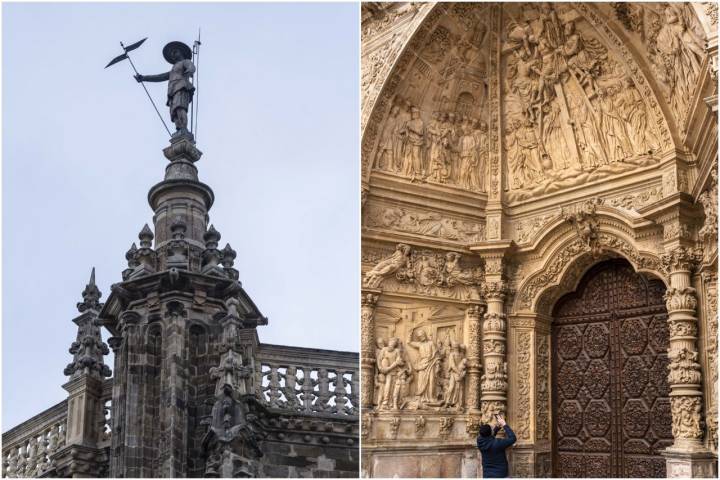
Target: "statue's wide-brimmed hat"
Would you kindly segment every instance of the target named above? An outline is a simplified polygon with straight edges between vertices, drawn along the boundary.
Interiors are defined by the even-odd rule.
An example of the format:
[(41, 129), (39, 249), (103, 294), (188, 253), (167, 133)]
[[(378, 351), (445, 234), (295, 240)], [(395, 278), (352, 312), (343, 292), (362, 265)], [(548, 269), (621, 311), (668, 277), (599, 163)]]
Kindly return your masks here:
[(169, 63), (173, 64), (175, 63), (170, 56), (171, 51), (177, 49), (180, 51), (184, 58), (189, 60), (192, 59), (192, 51), (190, 47), (182, 42), (178, 41), (173, 41), (164, 46), (162, 53), (164, 57)]

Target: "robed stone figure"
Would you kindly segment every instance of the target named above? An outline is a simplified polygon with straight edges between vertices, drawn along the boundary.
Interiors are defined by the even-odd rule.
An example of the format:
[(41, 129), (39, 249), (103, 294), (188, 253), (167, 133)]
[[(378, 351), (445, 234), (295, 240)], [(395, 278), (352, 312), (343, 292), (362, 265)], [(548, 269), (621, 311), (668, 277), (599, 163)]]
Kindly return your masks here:
[(178, 41), (174, 41), (167, 44), (163, 49), (163, 56), (173, 66), (169, 72), (155, 75), (144, 75), (136, 74), (135, 79), (139, 82), (161, 82), (168, 81), (167, 106), (169, 107), (171, 119), (175, 125), (178, 133), (187, 132), (189, 104), (192, 100), (195, 89), (190, 80), (196, 70), (192, 60), (192, 51), (188, 45)]

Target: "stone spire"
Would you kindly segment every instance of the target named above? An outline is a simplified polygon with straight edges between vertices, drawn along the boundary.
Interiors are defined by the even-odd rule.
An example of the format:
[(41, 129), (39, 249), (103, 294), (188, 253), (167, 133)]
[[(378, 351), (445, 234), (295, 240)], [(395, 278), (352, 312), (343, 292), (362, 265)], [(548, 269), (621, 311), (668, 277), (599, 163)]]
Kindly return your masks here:
[(98, 314), (103, 304), (98, 301), (102, 295), (95, 283), (95, 270), (93, 267), (89, 281), (82, 293), (83, 301), (77, 304), (78, 311), (82, 314), (72, 320), (78, 327), (77, 339), (72, 344), (69, 351), (73, 356), (73, 361), (64, 368), (64, 374), (70, 376), (71, 380), (86, 374), (100, 378), (109, 377), (111, 373), (110, 368), (104, 364), (104, 356), (110, 352), (107, 346), (102, 340), (98, 320)]

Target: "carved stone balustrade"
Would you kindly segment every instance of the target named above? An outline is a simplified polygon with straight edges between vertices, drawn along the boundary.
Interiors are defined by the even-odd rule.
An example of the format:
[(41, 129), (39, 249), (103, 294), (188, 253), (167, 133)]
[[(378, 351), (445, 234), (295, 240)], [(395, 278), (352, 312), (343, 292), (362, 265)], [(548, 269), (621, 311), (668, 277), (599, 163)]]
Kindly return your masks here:
[(357, 363), (357, 354), (261, 344), (256, 366), (256, 384), (260, 390), (261, 401), (270, 409), (293, 415), (328, 416), (356, 420), (359, 412), (359, 375)]

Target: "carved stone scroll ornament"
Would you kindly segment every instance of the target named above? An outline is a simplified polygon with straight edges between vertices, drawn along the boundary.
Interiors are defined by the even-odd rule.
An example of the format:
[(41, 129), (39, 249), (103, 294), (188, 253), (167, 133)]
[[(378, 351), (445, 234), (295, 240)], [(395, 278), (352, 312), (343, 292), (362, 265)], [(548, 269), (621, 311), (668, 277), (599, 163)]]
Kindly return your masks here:
[(519, 438), (523, 440), (530, 440), (530, 434), (531, 391), (530, 378), (532, 351), (532, 340), (530, 332), (521, 332), (518, 334), (517, 347), (517, 367), (518, 371), (517, 406), (517, 433)]
[[(588, 247), (581, 238), (577, 238), (551, 255), (549, 262), (544, 265), (536, 273), (531, 275), (526, 282), (520, 286), (517, 296), (517, 308), (529, 309), (539, 297), (539, 293), (549, 287), (560, 283), (562, 274), (566, 271), (567, 267), (585, 256), (588, 251)], [(683, 259), (686, 255), (668, 255), (666, 259), (659, 258), (641, 253), (625, 240), (613, 234), (601, 232), (598, 235), (598, 244), (603, 251), (610, 250), (617, 252), (633, 264), (636, 269), (652, 270), (660, 274), (669, 275), (670, 265)], [(687, 250), (688, 254), (696, 261), (698, 253)]]
[(484, 276), (483, 269), (479, 266), (464, 268), (461, 263), (462, 254), (455, 252), (441, 253), (428, 250), (415, 250), (404, 244), (398, 244), (394, 253), (389, 257), (382, 260), (365, 275), (363, 283), (366, 288), (379, 288), (382, 283), (383, 288), (388, 288), (387, 284), (392, 284), (391, 290), (406, 291), (431, 296), (438, 296), (463, 300), (480, 300), (478, 288), (482, 283)]

